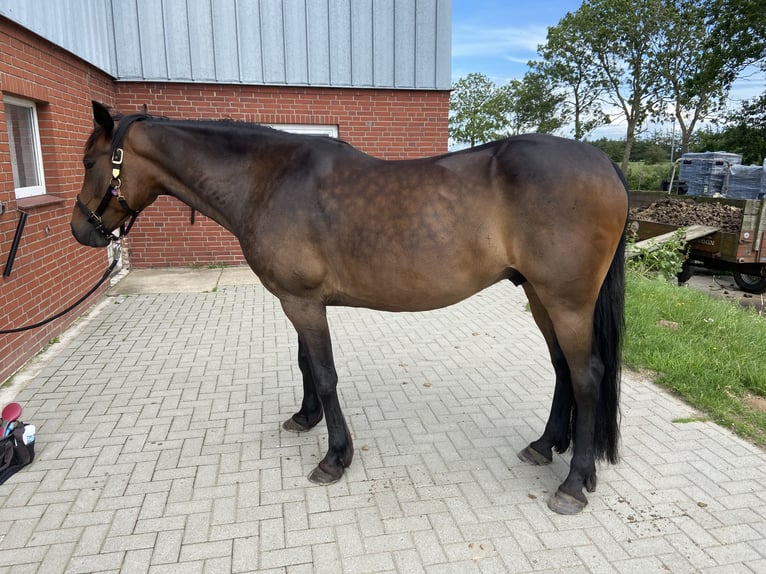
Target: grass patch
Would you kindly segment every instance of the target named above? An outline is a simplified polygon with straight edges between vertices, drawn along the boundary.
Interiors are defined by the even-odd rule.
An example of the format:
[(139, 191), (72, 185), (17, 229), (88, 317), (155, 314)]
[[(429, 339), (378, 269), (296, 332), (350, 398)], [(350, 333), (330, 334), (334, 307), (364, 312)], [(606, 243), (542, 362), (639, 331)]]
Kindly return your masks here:
[(766, 448), (766, 412), (752, 397), (766, 398), (766, 320), (752, 311), (687, 288), (680, 288), (669, 282), (628, 273), (627, 278), (626, 321), (627, 328), (623, 359), (626, 365), (634, 370), (647, 369), (656, 373), (656, 382), (672, 391), (696, 408), (702, 410), (713, 420), (761, 446)]
[(673, 423), (679, 424), (683, 424), (699, 422), (707, 422), (709, 419), (706, 417), (683, 417), (677, 418), (672, 420)]

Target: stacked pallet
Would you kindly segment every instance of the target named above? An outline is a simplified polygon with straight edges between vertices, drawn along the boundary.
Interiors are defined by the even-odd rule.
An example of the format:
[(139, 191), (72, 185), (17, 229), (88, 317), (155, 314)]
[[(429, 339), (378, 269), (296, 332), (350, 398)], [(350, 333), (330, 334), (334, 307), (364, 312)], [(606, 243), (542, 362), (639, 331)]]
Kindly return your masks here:
[(741, 165), (742, 155), (724, 152), (685, 153), (681, 158), (679, 177), (687, 186), (689, 195), (713, 197), (722, 197), (734, 199), (760, 199), (766, 194), (766, 172), (763, 165)]

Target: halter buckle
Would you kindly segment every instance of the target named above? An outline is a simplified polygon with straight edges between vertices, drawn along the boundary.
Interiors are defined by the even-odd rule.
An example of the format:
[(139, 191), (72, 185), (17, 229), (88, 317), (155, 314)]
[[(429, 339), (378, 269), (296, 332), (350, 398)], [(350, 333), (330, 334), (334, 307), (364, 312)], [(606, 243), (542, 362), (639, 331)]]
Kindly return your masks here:
[[(120, 182), (119, 177), (121, 171), (121, 167), (123, 160), (123, 148), (114, 148), (111, 160), (112, 162), (112, 181)], [(119, 188), (119, 185), (115, 186), (115, 187)]]

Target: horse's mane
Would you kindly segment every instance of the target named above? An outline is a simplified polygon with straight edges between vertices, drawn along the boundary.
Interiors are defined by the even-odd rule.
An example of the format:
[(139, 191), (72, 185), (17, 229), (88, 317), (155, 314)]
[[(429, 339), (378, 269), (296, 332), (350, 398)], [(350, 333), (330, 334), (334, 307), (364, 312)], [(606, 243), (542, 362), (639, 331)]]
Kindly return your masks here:
[[(164, 116), (154, 116), (144, 112), (133, 114), (117, 114), (113, 115), (113, 119), (117, 122), (126, 120), (131, 121), (135, 118), (140, 118), (144, 121), (161, 122), (166, 122), (170, 125), (185, 126), (210, 127), (219, 127), (224, 126), (251, 132), (255, 130), (261, 133), (265, 133), (276, 136), (283, 135), (287, 137), (296, 137), (297, 134), (292, 134), (261, 124), (232, 118), (208, 119), (175, 119)], [(87, 151), (95, 144), (96, 140), (104, 134), (104, 129), (97, 125), (86, 141), (85, 150)], [(340, 142), (343, 140), (334, 140)]]

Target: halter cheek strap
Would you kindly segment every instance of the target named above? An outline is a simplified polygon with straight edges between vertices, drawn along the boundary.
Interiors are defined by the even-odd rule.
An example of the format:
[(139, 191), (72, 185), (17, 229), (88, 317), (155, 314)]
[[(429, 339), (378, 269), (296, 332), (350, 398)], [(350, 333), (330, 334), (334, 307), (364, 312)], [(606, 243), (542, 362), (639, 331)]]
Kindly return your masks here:
[[(104, 195), (99, 205), (95, 211), (91, 211), (81, 200), (78, 193), (76, 200), (76, 205), (87, 218), (88, 223), (101, 235), (111, 242), (117, 241), (126, 236), (134, 224), (141, 210), (133, 210), (128, 204), (120, 189), (122, 183), (120, 177), (123, 158), (123, 150), (121, 146), (128, 128), (134, 121), (146, 120), (146, 116), (129, 116), (121, 121), (112, 141), (112, 173), (110, 182)], [(127, 225), (121, 226), (121, 236), (119, 237), (107, 230), (103, 222), (102, 217), (110, 202), (113, 198), (117, 198), (121, 208), (131, 216)]]

